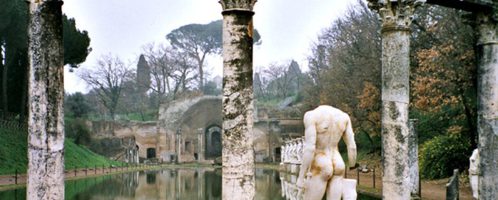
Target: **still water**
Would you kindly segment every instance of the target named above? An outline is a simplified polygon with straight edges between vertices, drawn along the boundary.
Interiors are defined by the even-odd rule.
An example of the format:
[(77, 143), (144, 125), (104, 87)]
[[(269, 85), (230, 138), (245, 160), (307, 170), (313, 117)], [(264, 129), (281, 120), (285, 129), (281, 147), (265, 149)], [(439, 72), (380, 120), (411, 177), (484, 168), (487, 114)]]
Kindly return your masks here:
[[(203, 168), (198, 169), (167, 169), (156, 171), (146, 171), (126, 173), (71, 181), (66, 181), (65, 186), (65, 193), (66, 199), (73, 200), (152, 200), (160, 199), (161, 200), (214, 200), (221, 199), (221, 169)], [(280, 176), (279, 172), (274, 170), (256, 169), (256, 200), (277, 200), (294, 199), (297, 195), (293, 183), (296, 178), (295, 176), (285, 175)], [(12, 190), (0, 192), (0, 200), (14, 200), (26, 198), (25, 189)], [(359, 196), (359, 199), (365, 200), (369, 198)]]

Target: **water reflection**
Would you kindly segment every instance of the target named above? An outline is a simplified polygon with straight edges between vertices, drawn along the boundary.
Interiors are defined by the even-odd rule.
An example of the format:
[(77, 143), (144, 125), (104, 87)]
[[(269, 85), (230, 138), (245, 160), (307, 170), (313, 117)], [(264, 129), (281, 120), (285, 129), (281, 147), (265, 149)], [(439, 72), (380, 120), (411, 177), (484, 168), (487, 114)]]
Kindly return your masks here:
[(175, 170), (149, 171), (131, 173), (114, 176), (90, 188), (88, 193), (81, 199), (118, 199), (122, 200), (133, 199), (161, 199), (174, 200), (193, 199), (191, 200), (200, 199), (210, 200), (213, 199), (221, 199), (221, 174), (218, 170), (210, 169), (177, 169)]
[(296, 183), (297, 181), (297, 176), (292, 174), (286, 174), (284, 173), (280, 175), (281, 183), (282, 197), (288, 200), (299, 200), (303, 199), (303, 194), (301, 189), (297, 187)]
[[(66, 181), (65, 186), (65, 198), (71, 200), (131, 200), (135, 199), (184, 200), (214, 200), (221, 199), (221, 182), (222, 178), (220, 169), (206, 168), (198, 169), (166, 169), (158, 171), (147, 171), (127, 173), (115, 175), (71, 181)], [(260, 200), (294, 200), (299, 198), (298, 190), (295, 184), (297, 177), (289, 174), (279, 174), (279, 172), (274, 170), (256, 169), (256, 194), (255, 199)], [(26, 199), (25, 189), (19, 189), (8, 191), (0, 192), (0, 199)], [(366, 199), (360, 196), (359, 199)]]

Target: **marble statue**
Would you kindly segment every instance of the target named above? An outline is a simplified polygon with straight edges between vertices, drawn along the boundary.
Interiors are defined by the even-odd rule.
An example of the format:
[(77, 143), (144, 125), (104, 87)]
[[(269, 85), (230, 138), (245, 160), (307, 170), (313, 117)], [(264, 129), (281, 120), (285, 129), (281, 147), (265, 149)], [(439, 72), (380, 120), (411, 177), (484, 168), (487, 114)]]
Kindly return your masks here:
[(295, 151), (296, 153), (296, 147), (295, 140), (293, 140), (291, 141), (290, 156), (290, 163), (293, 163), (294, 164), (296, 160)]
[(475, 149), (472, 154), (469, 160), (470, 161), (469, 170), (469, 178), (472, 191), (472, 194), (474, 199), (478, 199), (478, 183), (479, 165), (478, 167), (479, 161), (479, 154), (478, 149)]
[(302, 143), (304, 142), (302, 138), (298, 139), (298, 144), (296, 154), (297, 152), (297, 159), (298, 163), (301, 163), (302, 159), (303, 149), (304, 144)]
[(303, 119), (305, 128), (305, 137), (301, 168), (300, 168), (297, 186), (303, 188), (304, 200), (321, 200), (325, 194), (327, 200), (333, 200), (348, 196), (343, 194), (344, 189), (350, 192), (354, 191), (354, 197), (356, 194), (355, 188), (356, 186), (356, 181), (352, 189), (350, 181), (344, 181), (344, 175), (346, 166), (338, 150), (338, 143), (342, 137), (347, 147), (349, 166), (353, 168), (357, 167), (356, 158), (356, 145), (354, 139), (354, 135), (349, 115), (336, 108), (330, 106), (322, 105), (310, 111), (306, 112)]
[(282, 148), (281, 153), (281, 162), (282, 164), (286, 162), (286, 161), (287, 145), (285, 144), (280, 148)]
[(285, 145), (282, 145), (281, 147), (280, 162), (281, 160), (280, 164), (283, 164), (284, 163), (285, 153)]
[(300, 164), (299, 153), (299, 141), (297, 138), (294, 142), (294, 147), (293, 156), (294, 160), (293, 164)]
[(287, 143), (286, 142), (284, 146), (285, 148), (285, 149), (283, 153), (284, 157), (284, 159), (283, 163), (288, 163), (289, 155), (288, 157), (289, 153), (289, 144)]
[(357, 199), (357, 195), (356, 188), (357, 181), (353, 179), (343, 179), (343, 183), (342, 199), (345, 200), (355, 200)]

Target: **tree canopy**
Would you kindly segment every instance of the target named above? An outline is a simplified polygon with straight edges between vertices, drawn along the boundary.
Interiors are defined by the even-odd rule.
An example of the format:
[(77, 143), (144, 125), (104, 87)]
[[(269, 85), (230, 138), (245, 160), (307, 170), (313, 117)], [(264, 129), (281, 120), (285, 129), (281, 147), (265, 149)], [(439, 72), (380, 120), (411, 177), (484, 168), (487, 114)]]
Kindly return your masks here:
[[(426, 178), (441, 178), (449, 175), (455, 167), (463, 169), (469, 164), (463, 159), (458, 159), (470, 154), (477, 144), (476, 121), (477, 100), (476, 89), (476, 64), (474, 48), (475, 40), (472, 28), (465, 20), (465, 12), (433, 6), (420, 8), (412, 25), (410, 61), (411, 65), (410, 88), (410, 118), (418, 120), (416, 127), (421, 148), (421, 175)], [(312, 53), (309, 59), (309, 76), (314, 80), (307, 87), (303, 109), (310, 109), (321, 104), (333, 105), (350, 114), (357, 138), (368, 136), (373, 152), (380, 152), (381, 118), (381, 63), (380, 24), (375, 13), (371, 12), (362, 0), (358, 5), (349, 9), (342, 18), (336, 20), (320, 34), (317, 41), (312, 47)], [(359, 144), (359, 146), (366, 146), (369, 144)]]
[[(20, 120), (26, 112), (27, 90), (27, 81), (28, 59), (27, 55), (28, 37), (27, 31), (28, 13), (28, 6), (25, 1), (15, 0), (0, 0), (0, 30), (0, 50), (3, 54), (0, 53), (0, 103), (0, 110), (4, 113), (16, 113), (21, 115)], [(85, 60), (90, 50), (90, 39), (87, 32), (78, 30), (74, 19), (70, 19), (64, 15), (63, 20), (64, 48), (64, 63), (74, 67)]]
[(93, 87), (97, 95), (99, 100), (108, 111), (111, 119), (114, 119), (118, 105), (122, 96), (123, 87), (126, 82), (133, 80), (133, 72), (117, 57), (113, 56), (109, 54), (110, 55), (103, 55), (98, 61), (97, 65), (94, 70), (86, 69), (80, 72), (79, 76), (89, 85)]
[(65, 14), (63, 17), (63, 25), (64, 47), (64, 64), (68, 64), (74, 68), (79, 64), (85, 62), (86, 58), (91, 51), (91, 48), (89, 48), (90, 43), (90, 39), (87, 31), (81, 31), (76, 28), (76, 22), (74, 18), (68, 18)]
[[(166, 36), (173, 48), (177, 49), (185, 53), (197, 62), (197, 66), (199, 75), (199, 89), (203, 91), (204, 83), (204, 65), (206, 56), (210, 54), (220, 54), (222, 49), (222, 20), (218, 20), (207, 24), (190, 24), (182, 26), (172, 31), (168, 34)], [(253, 40), (255, 44), (261, 44), (260, 35), (256, 29)]]

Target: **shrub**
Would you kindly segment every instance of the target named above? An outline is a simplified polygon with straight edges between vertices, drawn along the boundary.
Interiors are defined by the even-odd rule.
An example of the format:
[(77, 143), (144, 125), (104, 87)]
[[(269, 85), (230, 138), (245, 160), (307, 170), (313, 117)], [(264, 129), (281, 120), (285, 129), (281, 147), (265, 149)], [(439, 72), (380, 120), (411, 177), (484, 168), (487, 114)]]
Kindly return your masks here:
[(454, 169), (458, 168), (461, 172), (464, 168), (468, 168), (468, 160), (471, 153), (471, 149), (470, 140), (454, 135), (441, 135), (429, 140), (423, 144), (420, 153), (420, 173), (423, 178), (434, 179), (442, 178), (451, 176)]
[(91, 142), (90, 130), (88, 128), (84, 120), (77, 118), (79, 119), (70, 120), (66, 120), (65, 123), (65, 128), (66, 136), (69, 138), (73, 139), (76, 144), (81, 145), (89, 145)]

